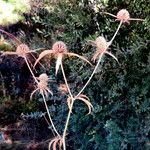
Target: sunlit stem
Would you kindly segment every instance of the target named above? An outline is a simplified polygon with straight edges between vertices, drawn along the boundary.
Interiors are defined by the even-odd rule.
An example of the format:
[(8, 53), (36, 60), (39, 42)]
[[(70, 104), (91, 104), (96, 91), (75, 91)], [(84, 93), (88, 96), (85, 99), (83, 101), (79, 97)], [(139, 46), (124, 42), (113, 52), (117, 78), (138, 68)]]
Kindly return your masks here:
[(110, 39), (109, 45), (111, 45), (117, 34), (123, 22), (121, 20), (119, 24), (119, 25), (114, 35), (111, 40)]
[[(60, 135), (56, 129), (53, 122), (51, 118), (51, 116), (49, 112), (48, 105), (47, 105), (45, 97), (43, 93), (41, 93), (43, 98), (46, 110), (50, 120), (50, 122), (56, 134), (60, 136)], [(38, 81), (35, 76), (25, 56), (24, 58), (26, 63), (34, 79), (37, 84), (38, 84)]]
[(144, 21), (144, 19), (132, 18), (128, 19), (131, 20), (132, 20), (135, 21), (133, 20), (138, 21)]
[[(66, 133), (68, 126), (70, 118), (72, 111), (73, 106), (75, 99), (73, 97), (68, 84), (65, 74), (62, 63), (61, 64), (61, 68), (65, 82), (66, 85), (70, 96), (71, 96), (71, 100), (72, 99), (69, 111), (66, 122), (65, 127), (63, 134), (63, 150), (66, 150), (66, 143), (65, 141)], [(78, 97), (84, 90), (90, 82), (96, 71), (102, 59), (102, 57), (104, 54), (105, 53), (101, 53), (101, 55), (100, 55), (97, 63), (90, 77), (84, 86), (80, 91), (75, 97)], [(110, 41), (107, 47), (107, 50), (108, 48), (112, 43), (118, 32), (122, 24), (122, 21), (121, 21), (114, 35)]]
[(66, 150), (66, 144), (65, 139), (67, 130), (69, 123), (70, 117), (71, 115), (74, 102), (74, 99), (72, 99), (69, 111), (66, 122), (63, 134), (63, 150)]
[(45, 97), (43, 93), (41, 93), (43, 98), (46, 110), (50, 120), (50, 122), (55, 132), (59, 137), (60, 135), (55, 127), (55, 126), (52, 120), (48, 107)]
[[(102, 57), (104, 53), (100, 53), (102, 54), (100, 55), (97, 63), (91, 75), (88, 80), (84, 86), (76, 96), (77, 97), (82, 93), (89, 83), (94, 75), (101, 61)], [(122, 21), (120, 21), (120, 24), (119, 24), (117, 29), (114, 35), (110, 41), (107, 47), (107, 50), (108, 48), (112, 43), (116, 36), (122, 24)]]
[[(48, 121), (45, 115), (44, 114), (44, 118), (50, 128), (51, 125), (49, 121)], [(53, 130), (54, 129), (51, 130), (54, 136), (55, 136), (55, 134)]]
[(91, 75), (88, 80), (84, 86), (76, 96), (77, 97), (82, 93), (89, 83), (94, 75), (101, 61), (102, 57), (104, 53), (102, 53), (99, 57), (98, 61)]
[(61, 68), (64, 80), (67, 87), (67, 89), (71, 98), (73, 99), (73, 95), (72, 94), (69, 86), (67, 80), (64, 70), (62, 62), (61, 63)]
[(62, 136), (63, 140), (63, 150), (66, 150), (66, 144), (65, 139), (67, 130), (69, 123), (70, 117), (71, 115), (74, 102), (74, 99), (69, 86), (67, 81), (63, 66), (62, 61), (61, 63), (61, 68), (65, 82), (66, 85), (70, 96), (71, 98), (72, 99), (70, 108), (68, 114), (67, 119), (65, 125), (64, 131), (63, 134), (63, 138)]
[(112, 14), (107, 12), (102, 12), (105, 14), (107, 14), (111, 16), (116, 18), (118, 16), (116, 16)]
[(38, 84), (38, 81), (35, 76), (30, 66), (26, 57), (23, 57), (28, 67), (28, 68), (30, 71), (32, 75), (32, 76), (37, 84)]

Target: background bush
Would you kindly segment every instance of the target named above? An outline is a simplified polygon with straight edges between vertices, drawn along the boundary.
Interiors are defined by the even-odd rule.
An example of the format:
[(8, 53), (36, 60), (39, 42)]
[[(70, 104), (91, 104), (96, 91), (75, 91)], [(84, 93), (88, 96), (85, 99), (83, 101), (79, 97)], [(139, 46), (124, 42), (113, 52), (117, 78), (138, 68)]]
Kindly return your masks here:
[[(101, 12), (106, 11), (115, 14), (122, 8), (126, 8), (130, 13), (131, 17), (136, 18), (145, 18), (145, 22), (131, 22), (130, 25), (124, 24), (120, 30), (110, 49), (117, 57), (119, 61), (119, 64), (113, 60), (109, 56), (105, 56), (99, 68), (92, 81), (84, 92), (90, 99), (95, 108), (92, 115), (86, 116), (87, 110), (83, 103), (75, 103), (75, 106), (69, 128), (67, 142), (68, 149), (93, 150), (137, 150), (150, 149), (149, 145), (150, 133), (150, 75), (150, 63), (149, 40), (150, 29), (149, 22), (149, 15), (150, 11), (148, 6), (150, 6), (148, 1), (142, 0), (132, 1), (128, 0), (96, 1), (96, 4), (92, 4), (90, 1), (82, 0), (62, 0), (60, 3), (50, 4), (46, 1), (39, 6), (41, 7), (33, 7), (30, 13), (24, 15), (26, 19), (17, 30), (19, 31), (23, 30), (24, 35), (20, 36), (32, 47), (43, 47), (50, 48), (53, 42), (57, 40), (61, 40), (67, 43), (69, 50), (84, 55), (90, 59), (91, 59), (95, 49), (86, 43), (90, 39), (94, 39), (99, 35), (104, 35), (109, 41), (116, 30), (118, 24), (115, 19), (101, 13)], [(53, 73), (54, 66), (52, 65), (51, 69), (47, 69), (46, 71), (56, 83), (50, 86), (54, 92), (54, 98), (50, 98), (49, 102), (51, 111), (57, 127), (61, 132), (63, 131), (64, 123), (68, 109), (67, 109), (65, 96), (58, 92), (57, 85), (63, 82), (61, 73), (59, 72), (58, 77), (55, 77)], [(69, 83), (73, 92), (77, 93), (87, 80), (93, 69), (85, 65), (77, 59), (66, 59), (65, 64), (65, 69)], [(24, 24), (29, 28), (25, 29)], [(40, 111), (38, 106), (36, 111)], [(31, 111), (24, 108), (27, 111), (31, 112)]]

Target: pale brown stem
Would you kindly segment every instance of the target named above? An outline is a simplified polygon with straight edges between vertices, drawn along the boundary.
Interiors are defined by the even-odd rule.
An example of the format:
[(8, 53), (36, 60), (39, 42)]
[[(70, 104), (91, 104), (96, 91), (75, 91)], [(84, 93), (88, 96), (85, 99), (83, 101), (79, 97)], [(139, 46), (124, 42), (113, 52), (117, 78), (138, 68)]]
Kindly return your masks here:
[[(96, 71), (98, 67), (104, 53), (102, 53), (99, 57), (98, 61), (91, 75), (88, 80), (84, 86), (77, 95), (76, 97), (78, 97), (84, 90), (90, 82)], [(107, 47), (107, 49), (108, 49), (110, 45), (111, 45), (117, 34), (122, 24), (122, 21), (121, 21), (114, 35), (110, 41)]]
[(52, 120), (48, 107), (45, 97), (43, 93), (41, 93), (41, 94), (43, 98), (46, 110), (50, 120), (52, 126), (55, 132), (59, 137), (60, 135), (55, 127), (55, 126)]
[(61, 68), (65, 82), (66, 85), (70, 96), (71, 98), (72, 99), (70, 108), (68, 114), (67, 119), (65, 125), (64, 131), (63, 134), (63, 138), (62, 136), (63, 140), (63, 149), (66, 150), (66, 143), (65, 139), (67, 130), (69, 123), (70, 117), (71, 115), (74, 102), (74, 99), (69, 86), (67, 81), (63, 66), (62, 61), (61, 63)]
[(32, 76), (37, 84), (38, 84), (38, 81), (35, 76), (30, 66), (26, 57), (22, 57), (24, 58), (27, 65), (32, 75)]

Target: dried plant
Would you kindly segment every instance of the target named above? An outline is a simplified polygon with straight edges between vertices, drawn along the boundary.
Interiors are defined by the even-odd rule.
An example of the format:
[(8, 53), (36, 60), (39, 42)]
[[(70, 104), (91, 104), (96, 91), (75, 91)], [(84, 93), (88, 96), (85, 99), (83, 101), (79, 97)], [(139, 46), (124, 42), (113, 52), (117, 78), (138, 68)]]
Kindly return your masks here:
[(29, 54), (31, 54), (34, 59), (36, 59), (32, 53), (37, 51), (38, 50), (40, 49), (34, 50), (30, 50), (30, 48), (28, 47), (29, 46), (23, 43), (12, 34), (5, 31), (1, 29), (0, 28), (0, 32), (1, 32), (5, 34), (11, 38), (16, 42), (17, 46), (16, 51), (14, 52), (8, 51), (2, 52), (2, 55), (0, 56), (7, 55), (17, 55), (18, 57), (22, 57), (25, 61), (32, 75), (32, 76), (36, 82), (37, 82), (37, 81), (31, 68), (29, 64), (30, 63), (32, 67), (32, 63), (28, 59)]
[(143, 21), (143, 19), (135, 18), (131, 18), (129, 13), (126, 9), (122, 9), (116, 14), (118, 15), (114, 15), (110, 13), (104, 12), (104, 13), (116, 18), (116, 21), (120, 21), (124, 23), (130, 23), (128, 22), (134, 20), (139, 21)]
[(58, 137), (54, 137), (49, 143), (49, 150), (53, 149), (51, 150), (57, 150), (57, 145), (59, 148), (59, 150), (61, 150), (63, 144), (63, 140), (61, 136), (56, 136)]
[(20, 57), (24, 58), (31, 73), (36, 83), (36, 88), (31, 94), (30, 98), (32, 99), (33, 95), (37, 92), (39, 92), (42, 96), (49, 119), (54, 131), (55, 131), (56, 135), (49, 143), (49, 150), (51, 149), (55, 150), (59, 147), (60, 150), (62, 150), (61, 149), (63, 145), (63, 150), (66, 150), (66, 142), (65, 140), (68, 127), (73, 107), (74, 102), (78, 100), (82, 101), (83, 102), (87, 105), (88, 109), (88, 114), (92, 114), (91, 113), (94, 108), (90, 101), (90, 100), (86, 95), (82, 94), (85, 88), (87, 87), (95, 73), (102, 59), (104, 54), (107, 54), (114, 58), (117, 62), (118, 60), (112, 53), (108, 51), (109, 46), (111, 45), (123, 23), (128, 23), (132, 20), (143, 21), (143, 19), (138, 19), (130, 18), (130, 14), (129, 13), (126, 9), (123, 9), (118, 12), (116, 16), (110, 13), (105, 12), (105, 14), (107, 14), (113, 17), (115, 17), (117, 21), (120, 21), (118, 27), (113, 36), (109, 42), (107, 42), (105, 38), (102, 36), (97, 37), (95, 41), (90, 41), (92, 45), (96, 47), (96, 51), (93, 56), (92, 60), (95, 62), (97, 58), (98, 59), (97, 63), (95, 67), (88, 80), (78, 93), (78, 94), (74, 95), (71, 90), (66, 77), (63, 65), (63, 58), (66, 56), (70, 57), (73, 56), (77, 57), (91, 65), (91, 63), (85, 58), (84, 57), (74, 53), (68, 52), (68, 49), (65, 43), (61, 41), (58, 41), (53, 44), (51, 50), (44, 50), (39, 56), (34, 65), (34, 67), (38, 64), (41, 59), (46, 56), (54, 57), (56, 59), (55, 74), (57, 75), (59, 68), (61, 68), (61, 69), (65, 83), (66, 84), (61, 84), (58, 89), (62, 92), (62, 93), (67, 94), (68, 97), (67, 102), (69, 110), (66, 120), (65, 125), (62, 136), (59, 134), (52, 120), (48, 106), (46, 101), (46, 97), (48, 99), (50, 93), (53, 97), (53, 92), (49, 89), (48, 85), (49, 77), (44, 73), (39, 76), (40, 77), (35, 77), (35, 76), (28, 62), (27, 58), (28, 54), (30, 54), (36, 50), (30, 50), (28, 46), (27, 45), (20, 42), (16, 37), (9, 33), (1, 29), (0, 30), (2, 32), (6, 34), (15, 40), (17, 44), (17, 47), (16, 52), (3, 52), (3, 55), (17, 55)]
[(48, 87), (48, 80), (49, 80), (48, 76), (44, 73), (40, 75), (37, 79), (39, 80), (37, 84), (37, 88), (31, 93), (30, 99), (32, 99), (33, 95), (36, 91), (39, 91), (40, 94), (44, 94), (46, 97), (47, 98), (48, 98), (48, 94), (49, 92), (52, 96), (53, 94), (53, 93)]
[(98, 56), (99, 57), (101, 55), (106, 54), (110, 55), (112, 57), (117, 61), (118, 61), (116, 57), (110, 52), (107, 51), (108, 48), (110, 44), (110, 42), (107, 42), (105, 38), (102, 36), (98, 36), (100, 37), (97, 37), (95, 41), (90, 41), (93, 46), (96, 46), (96, 51), (92, 59), (94, 61), (94, 63)]
[(56, 60), (55, 74), (57, 74), (59, 68), (61, 63), (64, 56), (70, 56), (68, 57), (74, 56), (79, 58), (85, 61), (91, 65), (91, 63), (85, 58), (84, 57), (77, 54), (68, 52), (68, 51), (67, 47), (65, 43), (61, 41), (58, 41), (54, 43), (51, 50), (46, 50), (42, 52), (39, 56), (39, 57), (36, 61), (34, 65), (35, 67), (39, 61), (44, 57), (47, 55), (54, 56), (54, 57)]
[(75, 101), (76, 100), (80, 100), (84, 102), (87, 106), (89, 110), (88, 114), (91, 114), (93, 108), (94, 108), (92, 104), (90, 103), (90, 99), (85, 95), (83, 94), (81, 94), (73, 99), (70, 97), (68, 97), (67, 101), (68, 107), (72, 112), (71, 108), (71, 104), (73, 100)]
[(48, 80), (49, 80), (48, 76), (44, 73), (42, 74), (36, 79), (40, 80), (37, 82), (37, 89), (34, 90), (31, 94), (30, 98), (31, 100), (33, 95), (36, 91), (40, 91), (39, 92), (42, 96), (44, 101), (45, 107), (47, 111), (51, 124), (56, 134), (59, 135), (58, 131), (57, 130), (54, 125), (53, 121), (52, 121), (50, 113), (48, 107), (45, 97), (48, 98), (48, 94), (49, 92), (52, 96), (53, 95), (52, 91), (48, 88)]
[[(76, 97), (77, 98), (81, 98), (78, 100), (82, 100), (81, 99), (85, 101), (89, 108), (89, 114), (91, 111), (92, 106), (90, 102), (89, 104), (88, 98), (84, 96), (84, 97), (83, 97), (82, 93), (87, 86), (90, 82), (96, 71), (101, 61), (104, 54), (106, 53), (113, 57), (116, 61), (117, 59), (114, 55), (107, 51), (107, 50), (112, 43), (116, 36), (119, 31), (120, 28), (123, 22), (127, 22), (126, 13), (125, 15), (121, 14), (119, 13), (118, 17), (120, 17), (117, 19), (120, 19), (120, 22), (117, 29), (112, 38), (110, 41), (111, 42), (106, 42), (106, 40), (101, 36), (96, 39), (96, 41), (92, 41), (92, 43), (93, 43), (95, 47), (96, 45), (97, 50), (93, 57), (94, 61), (95, 61), (97, 57), (99, 57), (96, 65), (91, 75), (88, 80), (83, 87), (75, 97), (75, 98), (73, 97), (66, 79), (65, 75), (62, 64), (61, 67), (62, 65), (62, 70), (65, 82), (69, 92), (70, 96), (67, 102), (68, 104), (69, 110), (63, 134), (63, 149), (66, 150), (66, 146), (65, 141), (66, 133), (68, 126), (70, 118), (72, 111), (73, 105)], [(132, 18), (128, 19), (129, 20)], [(84, 99), (82, 98), (86, 98)], [(122, 15), (122, 18), (121, 16)]]

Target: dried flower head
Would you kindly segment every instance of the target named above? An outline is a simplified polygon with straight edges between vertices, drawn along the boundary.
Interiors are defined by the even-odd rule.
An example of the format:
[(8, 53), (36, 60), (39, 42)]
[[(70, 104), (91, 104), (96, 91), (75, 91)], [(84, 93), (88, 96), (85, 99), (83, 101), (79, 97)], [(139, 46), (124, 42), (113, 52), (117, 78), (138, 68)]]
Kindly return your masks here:
[(57, 150), (57, 144), (59, 146), (59, 150), (61, 150), (61, 148), (63, 144), (63, 140), (61, 136), (56, 136), (58, 137), (53, 138), (49, 144), (49, 150), (53, 149), (51, 150)]
[[(74, 98), (74, 102), (76, 100), (80, 100), (84, 102), (88, 107), (89, 111), (88, 114), (90, 114), (92, 112), (93, 106), (90, 102), (90, 100), (86, 95), (82, 94), (80, 94), (80, 95)], [(67, 102), (68, 108), (71, 109), (71, 105), (72, 101), (73, 101), (71, 97), (68, 97)]]
[(129, 12), (125, 9), (120, 10), (117, 14), (116, 18), (118, 18), (116, 20), (124, 22), (128, 22), (129, 18), (130, 20), (130, 16)]
[(39, 80), (37, 84), (37, 88), (31, 93), (30, 99), (32, 99), (34, 93), (39, 90), (40, 94), (44, 94), (47, 98), (48, 97), (48, 93), (50, 93), (52, 96), (53, 94), (51, 90), (49, 90), (48, 85), (48, 76), (45, 74), (41, 74), (37, 79)]
[(46, 82), (47, 83), (49, 79), (47, 75), (48, 74), (42, 73), (37, 79), (41, 81), (39, 82)]
[(110, 13), (105, 12), (105, 14), (107, 14), (111, 16), (116, 18), (117, 21), (120, 21), (124, 23), (127, 22), (125, 23), (130, 23), (128, 22), (132, 20), (143, 21), (143, 19), (134, 18), (130, 18), (130, 16), (129, 12), (125, 9), (121, 9), (117, 14), (118, 15), (114, 15)]
[(55, 74), (57, 74), (59, 68), (62, 62), (62, 60), (64, 56), (70, 56), (68, 57), (73, 56), (74, 56), (79, 58), (85, 61), (90, 64), (91, 64), (87, 59), (82, 56), (81, 56), (77, 54), (68, 52), (68, 51), (67, 47), (65, 43), (61, 41), (58, 41), (54, 43), (51, 50), (46, 50), (42, 52), (39, 56), (39, 57), (36, 61), (34, 65), (35, 67), (39, 61), (44, 57), (47, 55), (53, 56), (57, 59), (56, 61), (56, 65), (55, 70), (56, 70)]
[(52, 50), (56, 51), (54, 52), (57, 53), (66, 53), (67, 51), (67, 47), (65, 43), (61, 41), (58, 41), (54, 43), (52, 47)]
[(11, 51), (6, 52), (8, 51), (3, 52), (3, 55), (18, 55), (19, 57), (23, 57), (24, 58), (25, 56), (26, 58), (29, 53), (32, 54), (32, 52), (36, 52), (36, 51), (41, 49), (31, 50), (29, 49), (31, 48), (27, 47), (29, 46), (23, 43), (12, 34), (3, 30), (4, 29), (0, 29), (0, 33), (1, 32), (5, 34), (15, 41), (17, 45), (16, 51), (14, 52), (9, 52)]
[(94, 61), (94, 63), (98, 56), (99, 57), (101, 55), (106, 54), (110, 55), (112, 57), (117, 61), (118, 61), (116, 57), (111, 53), (107, 51), (108, 48), (110, 44), (110, 42), (107, 42), (105, 38), (102, 36), (98, 36), (100, 37), (97, 37), (95, 41), (90, 41), (94, 47), (95, 45), (96, 47), (96, 51), (92, 59)]
[(17, 55), (22, 57), (26, 57), (27, 54), (31, 52), (30, 51), (29, 47), (25, 44), (21, 44), (17, 46), (16, 53)]
[(106, 40), (103, 36), (100, 36), (96, 38), (95, 42), (94, 42), (96, 46), (101, 52), (105, 52), (107, 50), (108, 46), (108, 42)]

